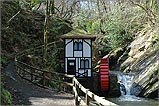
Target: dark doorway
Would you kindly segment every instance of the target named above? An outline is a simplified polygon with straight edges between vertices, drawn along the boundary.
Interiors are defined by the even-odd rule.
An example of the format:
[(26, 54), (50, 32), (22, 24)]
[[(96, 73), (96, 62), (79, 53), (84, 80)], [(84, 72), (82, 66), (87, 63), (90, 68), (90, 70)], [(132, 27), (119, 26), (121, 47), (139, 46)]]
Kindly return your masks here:
[(67, 69), (67, 74), (74, 75), (75, 75), (76, 69), (76, 61), (74, 60), (68, 60), (67, 66), (68, 70)]

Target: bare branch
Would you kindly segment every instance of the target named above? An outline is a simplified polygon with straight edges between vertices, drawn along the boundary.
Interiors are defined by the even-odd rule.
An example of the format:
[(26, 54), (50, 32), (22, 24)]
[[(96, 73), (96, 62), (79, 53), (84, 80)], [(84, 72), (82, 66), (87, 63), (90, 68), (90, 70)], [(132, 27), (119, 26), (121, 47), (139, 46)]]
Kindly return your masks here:
[(21, 11), (20, 9), (16, 14), (11, 17), (7, 23), (8, 23), (18, 15)]
[(156, 17), (153, 13), (153, 12), (149, 10), (151, 9), (146, 9), (144, 6), (140, 5), (139, 4), (134, 2), (135, 1), (129, 0), (131, 3), (137, 6), (138, 6), (144, 10), (148, 16), (148, 17), (151, 22), (151, 23), (155, 24), (154, 23), (152, 20), (152, 15), (153, 17), (153, 19), (156, 20), (155, 17)]

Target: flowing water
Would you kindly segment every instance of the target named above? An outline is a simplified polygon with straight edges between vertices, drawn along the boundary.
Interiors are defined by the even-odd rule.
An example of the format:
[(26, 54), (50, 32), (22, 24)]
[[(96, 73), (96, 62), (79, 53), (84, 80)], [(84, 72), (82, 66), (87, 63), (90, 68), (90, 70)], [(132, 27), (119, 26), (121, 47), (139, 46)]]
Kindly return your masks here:
[(145, 98), (137, 97), (133, 95), (131, 95), (130, 90), (132, 83), (132, 82), (134, 78), (135, 74), (127, 74), (119, 73), (118, 76), (118, 81), (120, 84), (120, 88), (121, 96), (117, 98), (106, 98), (109, 100), (119, 105), (120, 106), (159, 106), (159, 102), (158, 100)]

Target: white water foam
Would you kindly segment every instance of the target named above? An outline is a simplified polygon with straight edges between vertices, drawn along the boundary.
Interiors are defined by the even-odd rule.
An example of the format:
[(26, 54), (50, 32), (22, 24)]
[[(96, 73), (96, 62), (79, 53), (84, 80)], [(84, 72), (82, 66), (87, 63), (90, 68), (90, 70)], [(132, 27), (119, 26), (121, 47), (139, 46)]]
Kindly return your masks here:
[(118, 73), (117, 79), (118, 77), (118, 81), (120, 85), (120, 89), (121, 95), (118, 99), (120, 100), (118, 101), (141, 101), (146, 100), (144, 98), (136, 97), (135, 95), (131, 95), (130, 90), (134, 77), (135, 74), (128, 74), (120, 73), (119, 75)]

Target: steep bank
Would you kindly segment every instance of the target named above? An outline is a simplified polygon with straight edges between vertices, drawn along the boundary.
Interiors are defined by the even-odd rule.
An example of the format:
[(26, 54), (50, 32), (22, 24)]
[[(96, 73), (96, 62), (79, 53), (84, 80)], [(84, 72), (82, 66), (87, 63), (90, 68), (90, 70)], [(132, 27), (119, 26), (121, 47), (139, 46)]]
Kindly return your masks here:
[[(122, 63), (120, 66), (121, 70), (124, 72), (137, 72), (137, 74), (134, 79), (131, 89), (131, 94), (133, 94), (137, 96), (149, 97), (153, 98), (157, 98), (158, 96), (159, 84), (158, 80), (159, 62), (159, 42), (159, 38), (157, 30), (157, 27), (153, 26), (146, 26), (144, 29), (139, 32), (135, 39), (128, 48), (131, 50), (128, 53), (128, 57)], [(118, 61), (120, 61), (124, 58), (126, 58), (123, 56), (121, 57), (120, 57)]]

